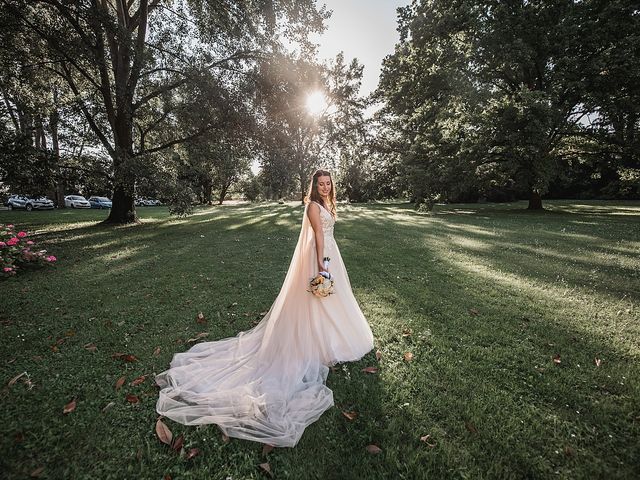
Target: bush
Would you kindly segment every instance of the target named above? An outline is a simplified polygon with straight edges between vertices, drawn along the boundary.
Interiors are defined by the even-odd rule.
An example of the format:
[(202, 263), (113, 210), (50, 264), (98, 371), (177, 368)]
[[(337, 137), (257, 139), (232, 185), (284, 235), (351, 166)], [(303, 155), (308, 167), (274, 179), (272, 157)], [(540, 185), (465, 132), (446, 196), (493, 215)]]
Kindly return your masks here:
[(16, 232), (13, 224), (5, 225), (0, 224), (0, 277), (8, 277), (16, 274), (19, 269), (30, 266), (34, 266), (48, 264), (52, 264), (57, 260), (55, 256), (47, 254), (47, 250), (33, 250), (36, 243), (29, 239), (27, 232), (23, 231)]

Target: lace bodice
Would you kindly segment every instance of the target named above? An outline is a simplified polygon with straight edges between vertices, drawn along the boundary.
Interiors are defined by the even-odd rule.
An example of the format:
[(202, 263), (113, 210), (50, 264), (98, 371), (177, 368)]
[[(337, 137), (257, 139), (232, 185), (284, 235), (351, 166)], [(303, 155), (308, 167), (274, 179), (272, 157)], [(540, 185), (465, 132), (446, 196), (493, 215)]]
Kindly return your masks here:
[(312, 202), (317, 204), (320, 208), (320, 216), (322, 224), (323, 232), (325, 238), (325, 242), (329, 240), (332, 241), (335, 239), (333, 238), (335, 220), (329, 211), (321, 205), (316, 202)]

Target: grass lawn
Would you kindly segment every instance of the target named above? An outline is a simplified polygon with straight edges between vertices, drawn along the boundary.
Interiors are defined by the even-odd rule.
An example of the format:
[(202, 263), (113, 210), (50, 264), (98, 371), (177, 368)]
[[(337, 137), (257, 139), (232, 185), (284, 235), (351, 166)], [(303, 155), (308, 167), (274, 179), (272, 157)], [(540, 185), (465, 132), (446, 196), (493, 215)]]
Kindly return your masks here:
[[(164, 207), (139, 208), (142, 224), (116, 228), (96, 226), (106, 211), (0, 212), (0, 221), (31, 231), (38, 244), (59, 258), (55, 267), (25, 272), (0, 283), (0, 331), (2, 336), (0, 412), (0, 466), (4, 479), (26, 478), (33, 472), (43, 479), (209, 479), (266, 478), (258, 465), (268, 461), (275, 478), (305, 479), (532, 478), (640, 478), (640, 202), (545, 201), (545, 212), (526, 212), (525, 203), (436, 206), (433, 215), (415, 213), (407, 203), (341, 206), (335, 232), (356, 296), (372, 328), (381, 357), (378, 362), (374, 350), (359, 362), (339, 365), (327, 378), (337, 404), (307, 429), (296, 448), (276, 449), (264, 457), (260, 444), (235, 439), (225, 442), (216, 426), (187, 427), (165, 419), (174, 436), (184, 435), (184, 449), (199, 448), (200, 454), (190, 460), (160, 443), (155, 433), (157, 392), (152, 376), (166, 369), (174, 353), (187, 350), (196, 334), (208, 332), (203, 342), (232, 336), (255, 325), (277, 295), (297, 239), (302, 211), (298, 204), (232, 205), (199, 209), (187, 219), (171, 218)], [(112, 357), (119, 352), (136, 356), (135, 363)], [(74, 398), (77, 409), (65, 415), (62, 408)], [(383, 452), (371, 455), (365, 446), (377, 444)], [(377, 374), (362, 373), (366, 366), (379, 366)], [(355, 420), (346, 419), (342, 411), (357, 411)], [(130, 383), (144, 374), (148, 376), (138, 386)], [(116, 391), (115, 384), (122, 375), (127, 381)], [(127, 395), (137, 395), (138, 403), (128, 402)], [(412, 361), (404, 361), (405, 351), (413, 353)], [(208, 323), (195, 321), (201, 311)], [(27, 372), (10, 386), (10, 379)]]

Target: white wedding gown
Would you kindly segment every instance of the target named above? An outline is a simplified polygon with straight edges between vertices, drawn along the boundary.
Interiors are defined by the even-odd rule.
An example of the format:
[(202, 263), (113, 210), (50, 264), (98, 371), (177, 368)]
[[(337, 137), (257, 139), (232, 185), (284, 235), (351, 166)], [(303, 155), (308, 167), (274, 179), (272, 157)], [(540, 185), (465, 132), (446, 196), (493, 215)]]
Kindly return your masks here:
[(335, 219), (324, 207), (320, 207), (326, 257), (330, 257), (330, 270), (335, 279), (335, 293), (323, 298), (316, 297), (307, 290), (310, 279), (318, 273), (314, 233), (307, 215), (308, 204), (305, 208), (299, 238), (287, 273), (280, 291), (268, 312), (256, 326), (235, 336), (217, 341), (198, 343), (186, 352), (175, 354), (168, 370), (156, 375), (155, 381), (161, 388), (156, 408), (159, 414), (186, 425), (217, 424), (226, 435), (282, 447), (292, 447), (297, 444), (305, 428), (317, 419), (334, 404), (333, 393), (325, 384), (330, 366), (336, 363), (359, 360), (374, 347), (372, 332), (352, 292), (349, 278), (333, 235)]

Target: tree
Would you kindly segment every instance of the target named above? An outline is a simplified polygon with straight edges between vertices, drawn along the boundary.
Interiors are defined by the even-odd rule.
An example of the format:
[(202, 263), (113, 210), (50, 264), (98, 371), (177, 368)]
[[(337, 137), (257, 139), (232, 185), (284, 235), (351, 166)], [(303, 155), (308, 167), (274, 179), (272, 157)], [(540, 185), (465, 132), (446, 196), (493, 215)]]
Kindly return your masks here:
[[(589, 113), (589, 106), (585, 108), (586, 72), (590, 72), (593, 59), (603, 53), (595, 38), (587, 43), (582, 40), (593, 35), (588, 21), (605, 2), (579, 2), (571, 0), (508, 2), (492, 0), (460, 0), (453, 2), (433, 0), (417, 2), (399, 10), (399, 28), (401, 39), (394, 53), (385, 60), (381, 81), (375, 97), (386, 103), (380, 115), (387, 116), (386, 125), (397, 130), (404, 145), (403, 164), (413, 195), (416, 199), (439, 196), (445, 199), (454, 197), (475, 188), (482, 190), (494, 183), (513, 183), (529, 196), (529, 209), (542, 208), (541, 196), (557, 173), (565, 140), (583, 133), (582, 119)], [(632, 16), (632, 12), (627, 6), (620, 15)], [(623, 62), (629, 66), (636, 62), (633, 57)], [(615, 24), (608, 24), (607, 30), (615, 29)]]
[(267, 2), (256, 0), (191, 1), (135, 0), (131, 1), (83, 0), (64, 1), (52, 0), (6, 0), (3, 4), (4, 13), (17, 19), (22, 33), (36, 35), (46, 42), (51, 69), (66, 83), (91, 129), (113, 162), (114, 180), (113, 207), (106, 222), (123, 223), (136, 221), (134, 195), (138, 161), (203, 134), (218, 127), (217, 118), (202, 118), (202, 122), (183, 130), (176, 129), (175, 113), (190, 101), (178, 91), (197, 82), (202, 71), (219, 72), (220, 86), (227, 90), (234, 89), (234, 79), (246, 71), (248, 62), (263, 54), (276, 40), (276, 33), (283, 33), (290, 38), (304, 38), (307, 33), (321, 29), (325, 13), (316, 9), (313, 1), (276, 0)]
[[(355, 128), (360, 128), (365, 101), (358, 96), (363, 67), (355, 60), (348, 65), (344, 63), (344, 56), (341, 54), (324, 66), (311, 58), (304, 58), (293, 55), (282, 55), (261, 65), (259, 97), (262, 106), (263, 134), (266, 151), (262, 158), (263, 177), (267, 185), (273, 185), (278, 194), (288, 185), (295, 181), (301, 199), (305, 196), (309, 179), (314, 169), (323, 166), (329, 168), (337, 166), (340, 150), (346, 143), (346, 139)], [(316, 111), (310, 110), (309, 97), (317, 97)]]

